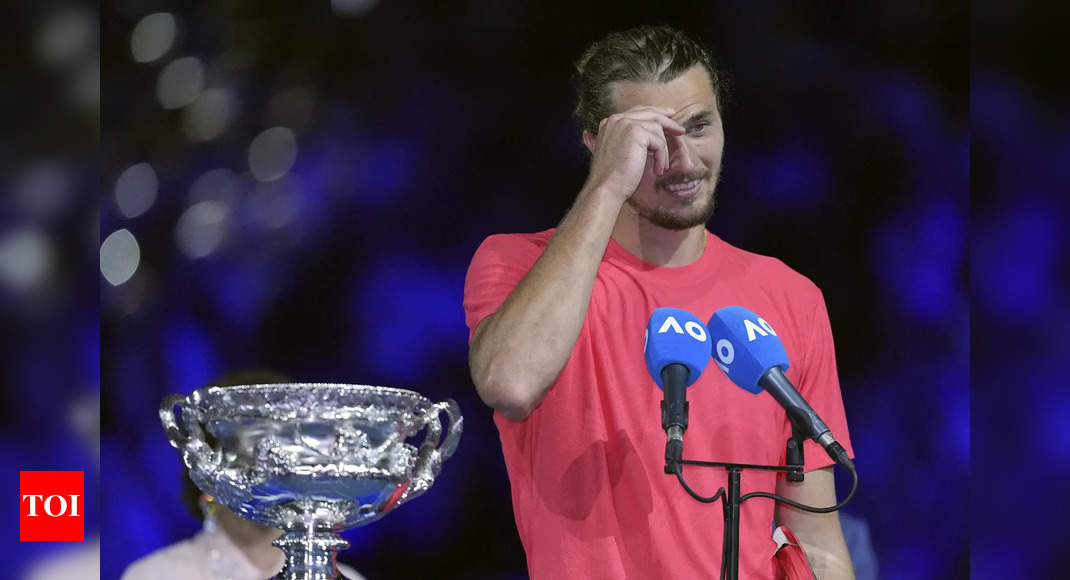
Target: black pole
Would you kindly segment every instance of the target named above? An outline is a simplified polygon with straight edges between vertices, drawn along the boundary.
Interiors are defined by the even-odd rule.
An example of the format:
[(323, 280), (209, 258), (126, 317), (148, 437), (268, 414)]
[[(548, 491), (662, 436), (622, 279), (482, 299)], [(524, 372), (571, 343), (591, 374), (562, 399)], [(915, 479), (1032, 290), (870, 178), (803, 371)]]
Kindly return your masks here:
[(726, 503), (725, 508), (726, 517), (724, 533), (728, 535), (728, 557), (727, 580), (739, 580), (739, 538), (740, 516), (740, 494), (741, 468), (733, 466), (729, 468), (728, 473), (729, 477)]
[(805, 438), (803, 431), (797, 428), (793, 421), (793, 426), (792, 437), (788, 439), (786, 453), (786, 464), (789, 469), (786, 475), (786, 479), (790, 482), (800, 482), (804, 481), (804, 474), (803, 470), (805, 465), (803, 446)]

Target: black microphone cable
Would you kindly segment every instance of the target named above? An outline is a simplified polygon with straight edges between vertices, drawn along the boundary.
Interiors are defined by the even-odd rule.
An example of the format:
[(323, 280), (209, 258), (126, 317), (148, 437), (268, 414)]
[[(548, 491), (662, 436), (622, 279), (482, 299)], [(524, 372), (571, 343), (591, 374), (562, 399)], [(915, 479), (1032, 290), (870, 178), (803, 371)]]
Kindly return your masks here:
[[(852, 485), (845, 499), (830, 507), (817, 507), (803, 504), (773, 493), (756, 491), (740, 496), (740, 505), (749, 498), (756, 497), (770, 498), (801, 510), (813, 513), (830, 513), (840, 509), (852, 500), (857, 490), (859, 478), (853, 463), (848, 463), (844, 465), (852, 475)], [(691, 497), (703, 503), (712, 503), (720, 499), (725, 502), (725, 488), (721, 487), (714, 495), (707, 497), (700, 495), (689, 486), (683, 478), (682, 469), (675, 472), (678, 481)], [(727, 555), (728, 551), (727, 534), (722, 531), (722, 558), (720, 579), (724, 580), (727, 570)]]

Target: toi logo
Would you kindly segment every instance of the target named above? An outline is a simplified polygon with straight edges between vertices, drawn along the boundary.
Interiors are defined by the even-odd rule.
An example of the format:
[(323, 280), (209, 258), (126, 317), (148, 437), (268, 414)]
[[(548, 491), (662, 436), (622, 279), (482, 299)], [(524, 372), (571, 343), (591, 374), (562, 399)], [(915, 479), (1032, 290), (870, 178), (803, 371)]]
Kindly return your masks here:
[(20, 541), (84, 541), (84, 471), (20, 471)]

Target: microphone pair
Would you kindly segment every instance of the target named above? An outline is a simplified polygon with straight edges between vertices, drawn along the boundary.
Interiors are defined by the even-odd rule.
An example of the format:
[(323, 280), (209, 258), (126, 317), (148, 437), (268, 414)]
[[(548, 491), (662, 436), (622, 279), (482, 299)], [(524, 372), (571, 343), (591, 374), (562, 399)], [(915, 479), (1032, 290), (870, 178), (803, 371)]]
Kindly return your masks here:
[(783, 345), (772, 326), (754, 312), (739, 306), (729, 306), (717, 310), (706, 324), (689, 312), (676, 308), (657, 308), (647, 324), (644, 342), (644, 354), (648, 371), (665, 396), (661, 404), (662, 427), (666, 432), (666, 473), (678, 469), (682, 458), (683, 434), (688, 426), (689, 404), (686, 398), (686, 389), (698, 379), (711, 359), (734, 384), (756, 395), (765, 390), (783, 407), (796, 430), (821, 445), (833, 460), (847, 468), (852, 462), (845, 450), (835, 439), (827, 426), (783, 373), (789, 368), (789, 361)]

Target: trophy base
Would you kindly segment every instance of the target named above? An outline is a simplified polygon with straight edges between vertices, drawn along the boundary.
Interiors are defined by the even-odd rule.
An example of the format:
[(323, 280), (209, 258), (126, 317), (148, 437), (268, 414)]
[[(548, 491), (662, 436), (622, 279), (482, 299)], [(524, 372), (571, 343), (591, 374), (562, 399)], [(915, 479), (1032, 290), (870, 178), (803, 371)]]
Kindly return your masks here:
[(314, 517), (318, 514), (329, 513), (334, 506), (329, 502), (306, 501), (298, 502), (307, 515), (307, 519), (298, 518), (290, 521), (283, 528), (284, 534), (272, 542), (285, 553), (284, 567), (272, 580), (348, 580), (337, 568), (336, 561), (338, 551), (349, 546), (349, 542), (336, 533), (336, 523), (322, 520)]

